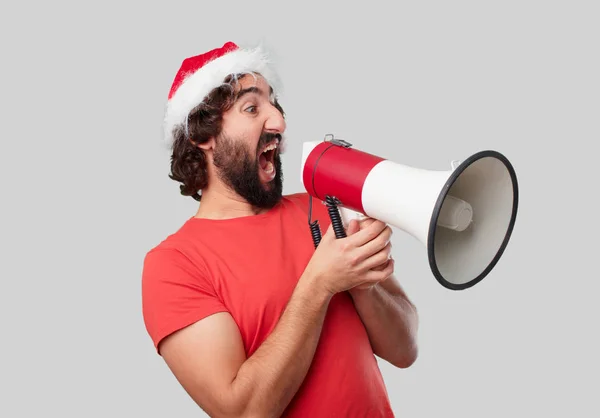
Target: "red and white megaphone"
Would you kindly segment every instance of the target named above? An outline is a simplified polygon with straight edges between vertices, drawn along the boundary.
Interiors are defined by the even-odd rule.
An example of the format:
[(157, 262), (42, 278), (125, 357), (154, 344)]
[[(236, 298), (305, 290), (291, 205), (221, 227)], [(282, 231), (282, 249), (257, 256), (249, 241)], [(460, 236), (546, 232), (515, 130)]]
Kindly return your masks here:
[[(329, 204), (330, 208), (338, 211), (345, 226), (351, 218), (365, 216), (377, 219), (410, 234), (425, 245), (431, 270), (438, 282), (448, 289), (462, 290), (477, 284), (495, 267), (509, 241), (516, 219), (518, 204), (518, 184), (514, 168), (505, 156), (494, 150), (481, 151), (460, 162), (452, 162), (451, 169), (444, 171), (427, 170), (404, 165), (355, 149), (346, 141), (327, 139), (304, 143), (301, 168), (301, 183), (311, 196)], [(338, 225), (337, 237), (346, 236)]]

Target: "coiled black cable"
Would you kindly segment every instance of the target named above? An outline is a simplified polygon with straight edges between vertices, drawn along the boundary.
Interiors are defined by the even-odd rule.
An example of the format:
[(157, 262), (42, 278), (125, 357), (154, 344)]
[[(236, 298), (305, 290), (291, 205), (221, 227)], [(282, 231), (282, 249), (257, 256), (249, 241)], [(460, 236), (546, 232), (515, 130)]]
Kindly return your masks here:
[(314, 243), (314, 247), (317, 248), (321, 240), (321, 233), (319, 224), (318, 220), (313, 221), (315, 222), (309, 223), (309, 227), (311, 231), (311, 235)]
[(312, 214), (312, 208), (313, 196), (309, 194), (309, 217), (308, 221), (311, 234), (315, 249), (317, 248), (320, 242), (322, 237), (320, 228), (318, 220), (313, 221), (311, 220)]
[(328, 211), (335, 234), (338, 239), (347, 237), (342, 220), (337, 206), (341, 203), (336, 197), (326, 196), (325, 201), (328, 207)]
[[(336, 238), (345, 238), (347, 235), (339, 211), (338, 206), (340, 202), (336, 197), (326, 196), (325, 202), (328, 207), (328, 211)], [(309, 197), (309, 226), (315, 249), (317, 248), (322, 238), (319, 222), (318, 220), (311, 221), (312, 209), (312, 194)]]

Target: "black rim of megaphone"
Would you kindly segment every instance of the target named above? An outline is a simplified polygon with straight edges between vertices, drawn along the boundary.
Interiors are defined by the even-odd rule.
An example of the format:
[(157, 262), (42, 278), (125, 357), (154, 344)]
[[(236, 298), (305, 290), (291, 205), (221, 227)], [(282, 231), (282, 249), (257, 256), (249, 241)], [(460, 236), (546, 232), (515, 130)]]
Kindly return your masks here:
[[(471, 287), (483, 280), (495, 266), (501, 257), (510, 239), (516, 220), (518, 205), (519, 194), (517, 178), (514, 168), (508, 159), (502, 154), (496, 151), (490, 150), (486, 150), (475, 153), (460, 164), (450, 175), (435, 204), (429, 226), (428, 243), (428, 256), (431, 269), (437, 281), (443, 286), (452, 290), (463, 290)], [(493, 157), (501, 161), (506, 167), (510, 175), (513, 186), (513, 204), (510, 222), (505, 235), (504, 239), (495, 256), (482, 273), (473, 279), (465, 283), (457, 284), (446, 281), (438, 268), (435, 258), (434, 246), (437, 221), (444, 201), (449, 191), (454, 183), (464, 170), (476, 161), (486, 157)]]

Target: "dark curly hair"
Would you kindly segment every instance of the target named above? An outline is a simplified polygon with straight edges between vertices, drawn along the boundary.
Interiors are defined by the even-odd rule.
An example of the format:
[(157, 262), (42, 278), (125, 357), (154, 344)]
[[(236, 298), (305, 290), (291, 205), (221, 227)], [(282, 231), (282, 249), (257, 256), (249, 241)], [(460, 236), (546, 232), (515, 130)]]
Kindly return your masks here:
[[(198, 145), (206, 142), (211, 138), (219, 135), (222, 128), (222, 119), (223, 113), (230, 109), (234, 103), (237, 83), (247, 74), (234, 74), (225, 78), (222, 85), (212, 90), (203, 102), (191, 111), (188, 117), (187, 133), (185, 126), (180, 125), (175, 128), (173, 132), (174, 139), (171, 158), (171, 171), (169, 175), (171, 179), (181, 183), (179, 192), (184, 196), (190, 196), (199, 202), (201, 198), (200, 191), (206, 187), (208, 182), (207, 164), (204, 152)], [(284, 111), (276, 100), (275, 106), (284, 116)]]

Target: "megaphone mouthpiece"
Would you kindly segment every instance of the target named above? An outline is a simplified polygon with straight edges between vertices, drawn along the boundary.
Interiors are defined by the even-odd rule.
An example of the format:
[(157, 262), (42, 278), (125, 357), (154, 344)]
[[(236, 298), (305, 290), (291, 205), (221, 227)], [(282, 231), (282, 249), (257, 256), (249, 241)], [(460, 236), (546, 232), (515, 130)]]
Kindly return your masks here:
[(448, 195), (445, 200), (441, 209), (437, 222), (439, 226), (457, 231), (463, 231), (471, 224), (473, 216), (473, 209), (469, 203), (461, 199)]

